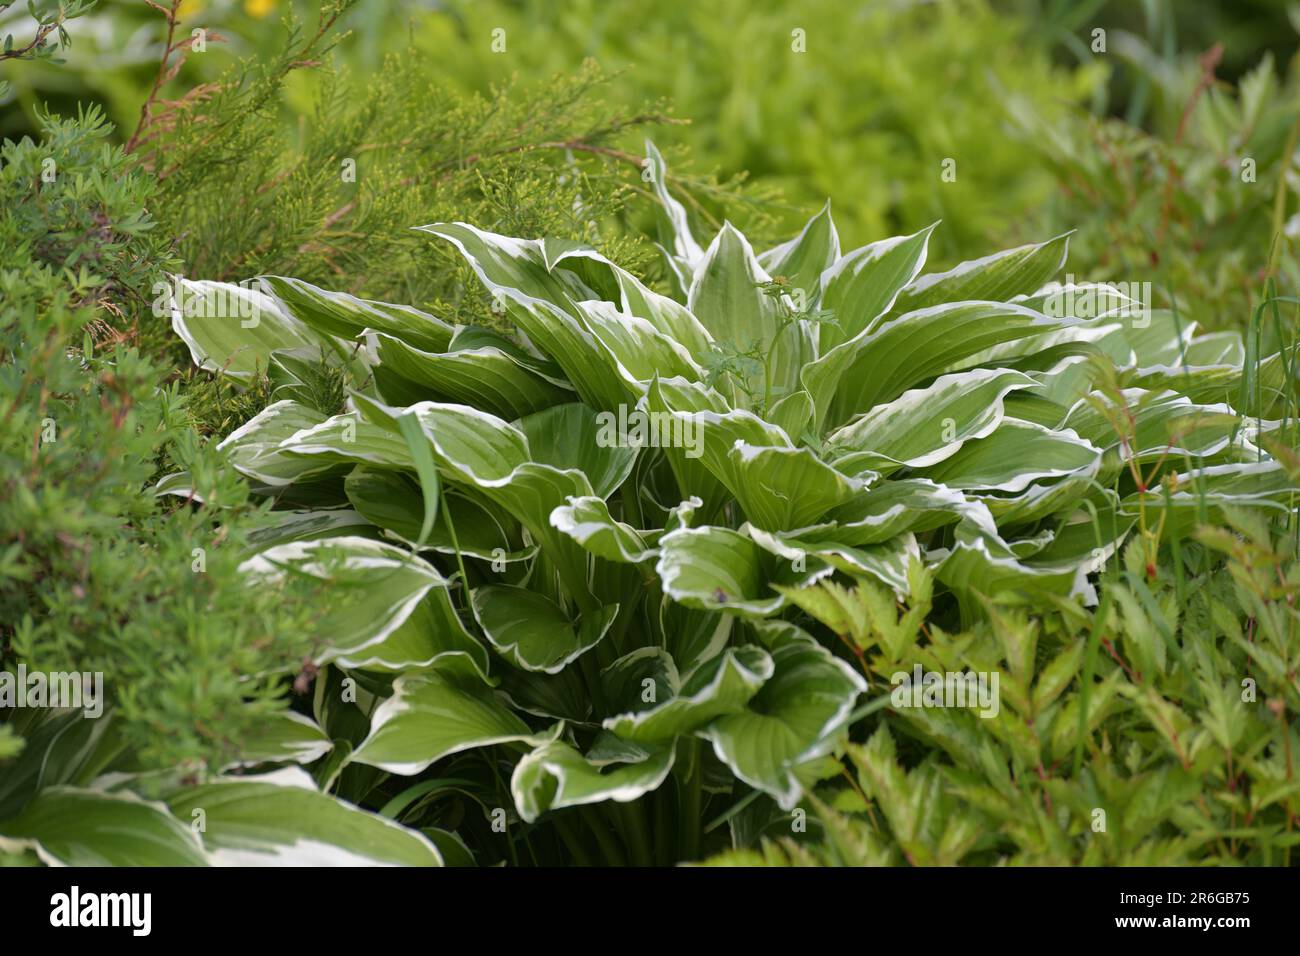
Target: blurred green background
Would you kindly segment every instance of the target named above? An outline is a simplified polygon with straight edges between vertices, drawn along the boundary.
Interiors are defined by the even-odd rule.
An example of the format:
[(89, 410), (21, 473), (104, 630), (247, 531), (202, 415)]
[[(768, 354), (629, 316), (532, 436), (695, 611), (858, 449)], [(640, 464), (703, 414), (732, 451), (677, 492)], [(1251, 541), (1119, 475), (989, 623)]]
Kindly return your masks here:
[[(426, 80), (430, 103), (452, 92), (485, 92), (513, 80), (527, 91), (574, 72), (590, 57), (613, 77), (599, 94), (625, 112), (658, 106), (689, 122), (652, 131), (660, 145), (688, 147), (694, 167), (726, 178), (745, 173), (772, 235), (787, 234), (829, 197), (846, 248), (943, 220), (932, 246), (932, 262), (940, 266), (1076, 228), (1073, 260), (1102, 280), (1150, 280), (1176, 291), (1188, 312), (1207, 326), (1237, 322), (1263, 276), (1287, 277), (1292, 257), (1273, 254), (1274, 240), (1294, 218), (1293, 197), (1281, 163), (1297, 113), (1296, 45), (1300, 6), (1280, 0), (883, 0), (844, 2), (570, 0), (564, 3), (517, 0), (361, 0), (342, 22), (351, 33), (331, 55), (353, 97), (363, 98), (378, 74), (403, 70)], [(107, 0), (69, 27), (74, 40), (64, 63), (0, 63), (0, 77), (13, 85), (0, 117), (0, 133), (12, 137), (32, 131), (38, 108), (69, 113), (88, 100), (102, 102), (124, 138), (157, 71), (163, 23), (141, 0)], [(281, 18), (292, 8), (310, 24), (316, 6), (282, 0), (185, 0), (181, 20), (226, 38), (191, 56), (168, 89), (175, 95), (219, 77), (241, 58), (268, 58), (284, 45)], [(301, 144), (310, 139), (322, 71), (309, 69), (290, 76), (282, 103), (286, 131)], [(0, 31), (23, 37), (25, 13), (16, 5), (0, 14)], [(1212, 75), (1199, 57), (1220, 45)], [(632, 132), (624, 145), (638, 153), (643, 132)], [(948, 160), (955, 161), (955, 180), (940, 177)], [(1253, 181), (1243, 178), (1243, 159), (1254, 164)]]

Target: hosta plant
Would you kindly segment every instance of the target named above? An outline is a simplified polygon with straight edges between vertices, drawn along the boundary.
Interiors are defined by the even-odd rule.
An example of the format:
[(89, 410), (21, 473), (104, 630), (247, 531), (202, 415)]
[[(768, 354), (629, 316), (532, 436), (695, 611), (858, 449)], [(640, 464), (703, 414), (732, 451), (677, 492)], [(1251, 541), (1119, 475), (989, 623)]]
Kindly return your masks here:
[[(201, 366), (239, 381), (268, 376), (274, 401), (222, 442), (236, 468), (276, 502), (283, 519), (243, 564), (252, 587), (271, 587), (293, 574), (323, 579), (339, 597), (296, 681), (300, 691), (315, 677), (313, 707), (246, 763), (309, 762), (317, 786), (416, 826), (456, 831), (482, 860), (669, 863), (747, 837), (758, 805), (788, 815), (815, 781), (833, 773), (868, 684), (863, 667), (802, 610), (808, 591), (842, 576), (866, 580), (904, 604), (917, 597), (945, 627), (975, 626), (998, 604), (1096, 603), (1095, 578), (1121, 543), (1235, 508), (1282, 508), (1293, 484), (1258, 443), (1262, 434), (1290, 428), (1294, 349), (1265, 357), (1235, 334), (1206, 335), (1108, 285), (1054, 286), (1067, 254), (1067, 235), (926, 274), (931, 227), (843, 252), (828, 205), (790, 242), (757, 252), (733, 225), (697, 239), (651, 145), (645, 167), (663, 203), (662, 244), (679, 295), (662, 295), (592, 249), (572, 242), (496, 235), (460, 222), (420, 227), (464, 256), (492, 307), (518, 331), (511, 336), (400, 305), (363, 300), (281, 276), (242, 285), (177, 280), (172, 322)], [(313, 382), (326, 366), (350, 382), (345, 407), (327, 407)], [(206, 499), (202, 480), (181, 473), (163, 480), (158, 491)]]

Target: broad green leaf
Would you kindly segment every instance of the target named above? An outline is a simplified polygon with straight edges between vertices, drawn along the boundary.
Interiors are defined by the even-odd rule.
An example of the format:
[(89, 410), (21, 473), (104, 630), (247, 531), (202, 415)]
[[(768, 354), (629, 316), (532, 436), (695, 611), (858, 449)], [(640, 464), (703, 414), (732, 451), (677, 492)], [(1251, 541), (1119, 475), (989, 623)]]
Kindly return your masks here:
[(443, 320), (409, 306), (362, 299), (345, 293), (325, 290), (298, 279), (275, 276), (263, 276), (259, 280), (288, 314), (321, 334), (351, 340), (368, 330), (384, 333), (421, 350), (439, 352), (447, 349), (454, 328)]
[(379, 368), (412, 383), (422, 392), (421, 398), (468, 404), (507, 419), (514, 419), (572, 399), (572, 391), (538, 372), (499, 346), (491, 345), (437, 353), (422, 351), (394, 337), (381, 333), (372, 333), (369, 340)]
[(243, 381), (250, 381), (257, 370), (267, 371), (272, 351), (280, 349), (319, 348), (327, 341), (287, 313), (274, 298), (257, 289), (229, 283), (185, 280), (177, 276), (171, 302), (172, 328), (188, 345), (195, 365)]
[(14, 853), (30, 847), (48, 865), (87, 867), (126, 866), (151, 866), (156, 867), (201, 866), (207, 863), (196, 835), (161, 804), (148, 802), (126, 792), (111, 793), (64, 786), (43, 788), (18, 816), (0, 821), (0, 848)]
[(900, 314), (941, 304), (962, 301), (1005, 301), (1019, 295), (1029, 295), (1035, 292), (1060, 271), (1067, 257), (1069, 233), (1041, 242), (1003, 251), (983, 258), (964, 262), (945, 272), (925, 275), (914, 281), (898, 295), (893, 312)]
[(796, 388), (800, 367), (813, 354), (810, 333), (802, 321), (785, 322), (781, 316), (783, 307), (778, 299), (765, 293), (761, 286), (772, 278), (759, 264), (747, 239), (728, 223), (720, 231), (707, 250), (690, 288), (687, 305), (716, 341), (743, 353), (756, 349), (760, 360), (767, 364), (768, 374), (758, 373), (749, 378), (750, 392), (761, 395), (768, 389), (775, 400)]
[(319, 463), (318, 469), (358, 463), (364, 463), (384, 467), (414, 470), (416, 466), (409, 447), (401, 438), (353, 413), (332, 416), (319, 424), (298, 431), (281, 441), (278, 453), (289, 458), (306, 459)]
[(940, 462), (925, 469), (926, 478), (957, 489), (983, 489), (1004, 492), (1020, 492), (1037, 480), (1076, 474), (1095, 474), (1100, 461), (1101, 451), (1069, 429), (1057, 431), (1006, 417), (990, 435), (966, 442), (960, 450)]
[(874, 327), (878, 319), (889, 312), (900, 292), (914, 280), (926, 261), (929, 238), (938, 222), (914, 234), (875, 242), (844, 255), (827, 268), (820, 277), (822, 292), (820, 307), (833, 313), (834, 323), (820, 326), (819, 351), (824, 354), (836, 345)]
[(333, 747), (332, 741), (315, 721), (294, 711), (287, 710), (268, 716), (241, 741), (238, 760), (226, 765), (223, 769), (252, 766), (261, 763), (275, 763), (290, 762), (302, 764), (311, 763), (328, 753)]
[(651, 141), (646, 139), (646, 158), (643, 167), (660, 205), (660, 241), (667, 244), (664, 253), (678, 278), (682, 291), (689, 289), (691, 278), (705, 254), (692, 235), (685, 208), (673, 197), (667, 186), (667, 168), (660, 152)]
[(868, 469), (885, 475), (904, 467), (918, 468), (935, 464), (957, 453), (967, 440), (987, 437), (1003, 422), (1003, 398), (1013, 390), (1036, 387), (1033, 379), (1019, 371), (977, 369), (940, 377), (925, 388), (910, 390), (894, 401), (876, 407), (830, 435), (827, 440), (834, 466), (853, 475)]
[(418, 774), (431, 764), (454, 753), (494, 744), (528, 741), (534, 737), (527, 725), (509, 709), (498, 695), (482, 684), (456, 679), (434, 672), (422, 674), (406, 674), (394, 682), (392, 695), (377, 708), (372, 718), (370, 733), (349, 758), (351, 762), (364, 764), (406, 776)]
[(550, 304), (575, 316), (575, 302), (600, 298), (599, 294), (569, 269), (553, 269), (547, 258), (545, 241), (513, 238), (485, 231), (465, 223), (437, 223), (416, 228), (452, 243), (461, 253), (488, 290), (520, 303), (532, 300)]
[(344, 655), (354, 655), (384, 640), (401, 626), (430, 591), (447, 583), (432, 565), (394, 545), (355, 536), (345, 536), (313, 541), (296, 541), (272, 547), (243, 562), (239, 568), (254, 582), (276, 582), (288, 573), (307, 575), (330, 583), (335, 599), (315, 626), (320, 642), (315, 652), (322, 660)]
[[(453, 555), (458, 548), (462, 554), (483, 560), (513, 562), (528, 558), (536, 549), (524, 549), (518, 542), (518, 525), (506, 515), (457, 493), (445, 494), (446, 510), (440, 508), (432, 531), (422, 549)], [(344, 480), (344, 489), (353, 507), (371, 523), (410, 543), (418, 538), (422, 524), (423, 508), (420, 489), (412, 477), (402, 472), (359, 465)], [(456, 539), (453, 543), (450, 525), (454, 525)]]
[(960, 492), (937, 484), (926, 478), (883, 482), (856, 496), (827, 515), (827, 523), (801, 531), (799, 536), (808, 541), (828, 540), (856, 547), (884, 543), (903, 533), (928, 531), (958, 521), (971, 507)]
[(704, 378), (704, 371), (687, 348), (659, 330), (651, 321), (623, 312), (614, 303), (602, 301), (586, 301), (578, 304), (581, 316), (587, 327), (616, 363), (615, 368), (621, 378), (642, 387), (656, 376), (683, 376), (693, 380)]
[(1005, 303), (971, 302), (941, 305), (902, 315), (840, 344), (808, 366), (801, 377), (817, 409), (819, 427), (824, 424), (833, 428), (872, 408), (900, 397), (906, 390), (939, 375), (976, 366), (974, 357), (1000, 343), (1023, 342), (1028, 355), (1037, 347), (1043, 333), (1079, 325), (1081, 320), (1049, 318), (1020, 306)]
[(719, 527), (679, 528), (664, 536), (660, 543), (660, 554), (656, 567), (664, 592), (675, 600), (699, 610), (724, 610), (746, 617), (766, 617), (779, 611), (786, 602), (785, 597), (772, 589), (771, 584), (794, 585), (826, 573), (825, 565), (811, 560), (797, 572), (790, 562), (779, 558), (741, 532)]
[(494, 585), (475, 589), (471, 595), (474, 615), (487, 638), (500, 654), (516, 666), (526, 670), (555, 674), (593, 647), (604, 637), (618, 612), (618, 605), (607, 605), (582, 617), (576, 624), (552, 601), (542, 593), (511, 585)]
[(637, 700), (642, 706), (606, 719), (602, 725), (621, 738), (642, 743), (668, 742), (680, 735), (691, 732), (719, 716), (739, 712), (773, 673), (772, 659), (760, 648), (751, 646), (729, 649), (699, 667), (679, 686), (657, 688), (655, 698), (647, 703), (642, 696)]
[(284, 486), (298, 479), (321, 474), (332, 469), (336, 463), (322, 460), (308, 460), (286, 454), (280, 445), (294, 435), (322, 424), (328, 417), (313, 409), (290, 400), (281, 400), (267, 406), (220, 442), (217, 447), (229, 454), (231, 463), (240, 473), (265, 486)]
[(630, 802), (659, 787), (671, 771), (676, 750), (669, 746), (641, 756), (634, 762), (608, 763), (604, 761), (594, 762), (570, 745), (561, 741), (552, 741), (543, 744), (525, 756), (516, 766), (511, 779), (511, 789), (519, 815), (527, 822), (535, 822), (545, 811), (609, 801)]
[(643, 536), (630, 526), (612, 518), (605, 500), (597, 496), (569, 498), (568, 503), (553, 510), (550, 516), (551, 525), (577, 542), (590, 552), (603, 559), (619, 563), (637, 564), (651, 560), (657, 555), (657, 551), (649, 546)]
[(598, 497), (606, 498), (626, 480), (636, 462), (639, 449), (620, 444), (614, 417), (610, 412), (597, 413), (583, 403), (571, 403), (552, 407), (519, 420), (516, 425), (525, 436), (532, 460), (559, 470), (576, 470), (584, 474)]
[(771, 796), (785, 811), (793, 810), (803, 790), (795, 771), (803, 764), (829, 754), (840, 742), (858, 695), (866, 689), (866, 682), (844, 662), (829, 653), (808, 636), (787, 624), (773, 629), (769, 644), (774, 672), (741, 713), (723, 716), (713, 721), (700, 735), (711, 741), (716, 755), (743, 781)]
[(445, 674), (453, 673), (490, 682), (488, 650), (465, 628), (453, 606), (447, 586), (433, 589), (402, 623), (381, 640), (353, 650), (330, 649), (321, 656), (319, 663), (329, 661), (343, 668), (386, 673), (399, 673), (434, 668)]
[(870, 576), (889, 586), (899, 597), (906, 597), (909, 586), (908, 571), (909, 563), (920, 556), (915, 539), (910, 533), (895, 536), (886, 543), (862, 546), (847, 545), (826, 534), (815, 540), (804, 539), (801, 532), (774, 534), (747, 525), (745, 529), (751, 538), (767, 550), (797, 567), (810, 562), (827, 565), (856, 577)]
[(799, 448), (754, 446), (738, 440), (729, 452), (729, 484), (752, 525), (772, 531), (804, 527), (814, 522), (828, 510), (846, 502), (863, 489), (874, 476), (849, 477), (821, 460), (808, 448)]
[(1144, 493), (1134, 492), (1123, 499), (1121, 513), (1136, 517), (1144, 504), (1148, 522), (1166, 520), (1185, 532), (1199, 522), (1222, 523), (1225, 508), (1258, 508), (1281, 515), (1293, 510), (1300, 491), (1300, 485), (1288, 477), (1284, 468), (1275, 460), (1210, 466), (1174, 475), (1175, 489), (1170, 499), (1172, 509), (1167, 505), (1162, 488), (1153, 488)]
[(818, 213), (812, 217), (796, 237), (758, 255), (757, 262), (769, 275), (783, 277), (793, 294), (799, 294), (808, 305), (815, 304), (821, 296), (821, 275), (840, 258), (839, 237), (831, 217), (829, 200)]
[(422, 834), (317, 790), (309, 775), (296, 766), (260, 776), (219, 778), (208, 783), (180, 790), (167, 797), (172, 811), (181, 820), (202, 819), (202, 841), (212, 864), (224, 866), (440, 866), (444, 863), (438, 849)]

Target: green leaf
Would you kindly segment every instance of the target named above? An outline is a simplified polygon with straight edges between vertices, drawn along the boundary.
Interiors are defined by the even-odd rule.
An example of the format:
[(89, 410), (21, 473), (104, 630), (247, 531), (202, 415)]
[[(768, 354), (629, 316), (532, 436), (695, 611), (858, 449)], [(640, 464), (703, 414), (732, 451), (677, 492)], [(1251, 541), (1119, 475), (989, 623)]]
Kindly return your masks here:
[(206, 851), (213, 864), (225, 866), (442, 866), (442, 855), (428, 838), (389, 819), (351, 805), (319, 790), (305, 771), (294, 767), (259, 776), (218, 778), (212, 782), (180, 790), (167, 797), (173, 813), (182, 820), (202, 821), (201, 834)]
[(820, 298), (822, 273), (840, 258), (839, 237), (831, 217), (829, 200), (818, 213), (812, 217), (796, 237), (762, 253), (757, 258), (759, 265), (771, 275), (784, 277), (792, 290), (800, 290), (808, 304), (813, 304)]
[(716, 755), (743, 781), (769, 795), (785, 810), (793, 810), (803, 790), (796, 773), (800, 765), (829, 754), (840, 742), (858, 695), (867, 685), (846, 663), (834, 657), (811, 638), (789, 625), (774, 625), (768, 634), (774, 671), (743, 713), (721, 716), (700, 734), (712, 742)]
[(643, 685), (634, 686), (636, 708), (606, 719), (602, 725), (621, 738), (642, 743), (667, 742), (680, 735), (691, 732), (719, 716), (739, 712), (773, 674), (772, 658), (759, 647), (728, 648), (696, 669), (680, 686), (655, 687), (652, 701), (645, 701)]
[(819, 350), (823, 355), (836, 345), (874, 327), (880, 317), (888, 313), (902, 290), (915, 279), (926, 261), (929, 238), (938, 222), (912, 235), (882, 240), (857, 249), (834, 261), (820, 278), (823, 291), (820, 306), (834, 314), (835, 323), (821, 326)]
[(1005, 492), (1021, 492), (1036, 480), (1083, 473), (1094, 475), (1100, 462), (1101, 451), (1069, 430), (1056, 431), (1028, 422), (1006, 417), (989, 436), (971, 440), (946, 459), (925, 469), (926, 477), (950, 487), (962, 489), (984, 489)]
[(357, 654), (385, 640), (402, 625), (433, 588), (445, 588), (447, 583), (432, 565), (394, 545), (355, 536), (342, 536), (313, 541), (296, 541), (271, 547), (242, 563), (239, 568), (254, 581), (278, 582), (286, 573), (307, 575), (330, 583), (336, 599), (315, 626), (323, 642), (313, 656), (320, 661)]
[(466, 750), (496, 744), (534, 740), (529, 727), (506, 706), (497, 694), (480, 684), (431, 672), (424, 674), (405, 674), (394, 682), (392, 695), (377, 708), (372, 718), (370, 733), (351, 755), (350, 762), (359, 763), (407, 776), (416, 775), (441, 758)]
[(291, 762), (301, 764), (312, 763), (334, 748), (331, 739), (315, 721), (294, 711), (286, 710), (266, 717), (239, 745), (239, 759), (221, 768), (227, 770), (233, 767), (247, 767), (262, 763), (278, 763)]
[(664, 592), (675, 600), (698, 610), (724, 610), (746, 617), (768, 617), (785, 606), (786, 598), (771, 587), (774, 583), (792, 585), (826, 572), (825, 566), (813, 561), (802, 571), (794, 571), (791, 562), (780, 560), (742, 532), (720, 527), (680, 528), (664, 536), (660, 543), (660, 554), (656, 567)]
[(997, 253), (983, 258), (964, 262), (945, 272), (925, 275), (913, 282), (898, 296), (893, 312), (901, 314), (945, 303), (976, 300), (991, 301), (1005, 301), (1019, 295), (1031, 295), (1056, 275), (1066, 261), (1070, 232), (1041, 243), (1022, 246)]
[(1004, 418), (1003, 399), (1012, 390), (1036, 387), (1032, 377), (1010, 369), (995, 370), (977, 369), (940, 377), (925, 388), (908, 391), (892, 402), (877, 406), (827, 437), (832, 463), (841, 470), (856, 474), (869, 469), (886, 475), (903, 467), (918, 468), (935, 464), (956, 454), (967, 440), (988, 437)]
[(77, 866), (201, 866), (207, 863), (197, 836), (160, 804), (144, 801), (129, 792), (112, 793), (62, 786), (45, 788), (32, 799), (18, 816), (0, 822), (0, 848), (13, 853), (30, 847), (48, 865)]
[[(461, 347), (441, 353), (422, 351), (394, 337), (381, 333), (373, 333), (368, 340), (377, 361), (377, 373), (395, 375), (409, 383), (421, 399), (432, 399), (466, 404), (511, 420), (572, 399), (574, 393), (560, 377), (558, 367), (553, 375), (540, 372), (546, 364), (506, 350), (505, 340), (477, 347)], [(458, 334), (457, 345), (462, 341)]]
[(607, 801), (630, 802), (659, 787), (671, 772), (676, 751), (671, 747), (637, 755), (641, 758), (633, 762), (617, 762), (593, 761), (568, 744), (560, 741), (543, 743), (516, 764), (511, 780), (511, 789), (518, 812), (526, 822), (533, 823), (546, 811)]
[(272, 352), (278, 349), (319, 348), (327, 340), (287, 313), (275, 299), (256, 289), (229, 283), (186, 280), (176, 276), (171, 303), (172, 328), (188, 345), (195, 365), (243, 381), (251, 380), (256, 370), (266, 371)]
[(614, 440), (613, 429), (606, 427), (608, 413), (598, 414), (582, 403), (571, 403), (552, 407), (521, 419), (516, 424), (527, 440), (532, 460), (559, 470), (576, 470), (584, 474), (598, 497), (606, 498), (626, 480), (637, 460), (639, 449), (622, 445)]
[(749, 377), (750, 392), (762, 396), (769, 387), (774, 398), (781, 398), (796, 387), (800, 368), (814, 352), (810, 332), (803, 322), (782, 323), (782, 305), (760, 287), (772, 278), (759, 264), (747, 239), (728, 223), (724, 225), (705, 253), (690, 288), (687, 305), (717, 342), (727, 344), (742, 352), (757, 349), (760, 361), (770, 361), (770, 383), (761, 372)]
[(298, 279), (275, 276), (262, 276), (259, 280), (282, 307), (284, 312), (325, 336), (354, 339), (367, 330), (384, 333), (417, 349), (439, 352), (447, 349), (452, 338), (453, 326), (436, 317), (409, 306), (361, 299), (346, 293), (325, 290)]
[(618, 604), (605, 605), (597, 611), (585, 615), (576, 626), (558, 606), (543, 594), (520, 587), (508, 585), (494, 585), (475, 589), (472, 594), (472, 605), (475, 617), (494, 648), (511, 663), (525, 670), (554, 674), (593, 647), (604, 637), (618, 612)]

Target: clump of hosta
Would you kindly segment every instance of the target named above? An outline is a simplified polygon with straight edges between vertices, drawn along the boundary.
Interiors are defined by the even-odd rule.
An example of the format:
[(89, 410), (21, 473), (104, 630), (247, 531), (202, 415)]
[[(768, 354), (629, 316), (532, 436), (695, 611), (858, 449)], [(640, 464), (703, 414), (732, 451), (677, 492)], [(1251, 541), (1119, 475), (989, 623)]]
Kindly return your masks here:
[[(679, 295), (662, 295), (591, 249), (569, 242), (495, 235), (460, 222), (422, 226), (432, 240), (454, 245), (519, 332), (514, 338), (400, 305), (365, 301), (288, 278), (264, 277), (259, 288), (181, 282), (173, 322), (202, 366), (239, 378), (267, 369), (278, 400), (224, 441), (235, 467), (285, 507), (280, 536), (246, 562), (251, 576), (303, 573), (329, 577), (355, 599), (321, 632), (313, 663), (356, 678), (370, 719), (324, 780), (355, 764), (409, 777), (452, 755), (501, 744), (512, 754), (514, 811), (527, 822), (572, 805), (649, 800), (660, 826), (675, 817), (684, 836), (671, 850), (693, 856), (705, 798), (720, 812), (756, 788), (789, 812), (841, 743), (865, 682), (851, 662), (800, 627), (798, 591), (837, 575), (874, 579), (905, 602), (912, 587), (933, 588), (936, 612), (976, 619), (986, 597), (1005, 601), (1094, 600), (1092, 577), (1129, 534), (1203, 518), (1226, 505), (1273, 505), (1290, 483), (1254, 441), (1284, 404), (1289, 353), (1251, 361), (1238, 336), (1205, 335), (1111, 286), (1053, 284), (1066, 259), (1068, 236), (999, 253), (945, 272), (924, 273), (931, 227), (842, 252), (828, 205), (790, 242), (759, 252), (730, 224), (702, 242), (668, 191), (660, 186), (666, 255)], [(304, 370), (324, 356), (346, 372), (353, 386), (345, 414), (312, 408)], [(632, 859), (665, 857), (642, 843), (633, 818), (623, 841)], [(183, 475), (162, 490), (203, 493)], [(646, 166), (662, 184), (663, 164), (651, 146)]]

